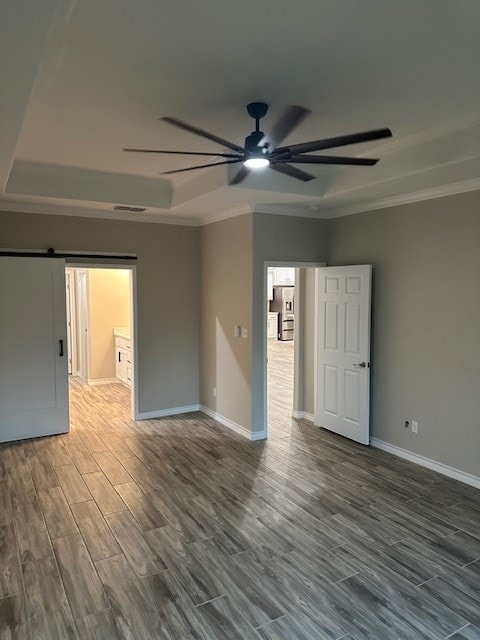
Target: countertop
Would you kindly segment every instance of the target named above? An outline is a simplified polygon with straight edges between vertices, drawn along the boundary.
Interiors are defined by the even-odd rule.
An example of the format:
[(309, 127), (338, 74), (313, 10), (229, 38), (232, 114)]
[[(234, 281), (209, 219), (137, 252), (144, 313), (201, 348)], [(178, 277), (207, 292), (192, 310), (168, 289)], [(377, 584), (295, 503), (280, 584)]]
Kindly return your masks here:
[(129, 328), (127, 327), (115, 327), (114, 330), (114, 335), (115, 337), (119, 337), (128, 340), (132, 339), (131, 338), (131, 333)]

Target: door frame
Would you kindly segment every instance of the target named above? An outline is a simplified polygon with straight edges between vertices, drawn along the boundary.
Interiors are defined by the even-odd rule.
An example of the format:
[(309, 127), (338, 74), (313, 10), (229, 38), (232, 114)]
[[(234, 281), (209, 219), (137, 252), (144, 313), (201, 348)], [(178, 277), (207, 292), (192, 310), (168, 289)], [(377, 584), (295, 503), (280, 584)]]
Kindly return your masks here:
[[(268, 345), (267, 324), (268, 318), (267, 314), (268, 288), (268, 267), (294, 267), (296, 270), (295, 293), (297, 297), (296, 309), (302, 307), (298, 303), (299, 292), (302, 300), (305, 293), (300, 286), (299, 289), (297, 283), (298, 269), (305, 268), (315, 268), (327, 266), (327, 262), (286, 261), (284, 260), (271, 260), (263, 262), (263, 415), (263, 431), (258, 439), (268, 438)], [(294, 328), (294, 380), (292, 417), (299, 416), (298, 405), (300, 393), (303, 389), (300, 384), (299, 368), (300, 364), (300, 344), (303, 348), (303, 335), (298, 339), (298, 331)], [(297, 325), (298, 312), (296, 310), (295, 325)]]
[[(138, 395), (137, 375), (138, 367), (138, 317), (137, 284), (137, 265), (115, 261), (110, 262), (106, 261), (100, 263), (97, 261), (82, 260), (82, 262), (69, 262), (67, 258), (68, 268), (74, 268), (82, 271), (75, 271), (78, 274), (89, 269), (121, 269), (130, 271), (130, 314), (131, 340), (133, 348), (132, 376), (131, 393), (131, 416), (132, 420), (138, 420)], [(86, 341), (87, 374), (88, 379), (88, 341)], [(86, 279), (87, 293), (88, 294), (88, 276)], [(89, 329), (88, 324), (88, 312), (87, 315), (87, 329)], [(88, 295), (87, 296), (86, 304), (88, 309)]]
[[(89, 322), (88, 303), (88, 274), (85, 268), (78, 270), (75, 267), (75, 284), (78, 297), (78, 304), (76, 304), (78, 333), (78, 346), (79, 358), (78, 375), (86, 382), (88, 382), (89, 356), (88, 351)], [(84, 280), (84, 287), (81, 281)]]
[(71, 375), (75, 376), (79, 376), (78, 365), (78, 358), (77, 329), (76, 325), (77, 321), (76, 286), (75, 271), (70, 270), (67, 266), (65, 270), (66, 278), (67, 291), (66, 295), (67, 299), (67, 309), (69, 313), (67, 313), (67, 336), (69, 336), (70, 343), (68, 346), (68, 355), (71, 365)]

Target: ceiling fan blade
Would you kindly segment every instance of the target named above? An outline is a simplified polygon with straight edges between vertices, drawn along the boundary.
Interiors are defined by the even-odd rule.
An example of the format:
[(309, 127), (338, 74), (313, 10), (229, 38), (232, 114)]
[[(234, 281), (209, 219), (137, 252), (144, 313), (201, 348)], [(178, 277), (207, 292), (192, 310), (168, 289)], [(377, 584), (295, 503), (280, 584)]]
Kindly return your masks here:
[(268, 143), (270, 149), (275, 149), (279, 143), (283, 141), (312, 111), (301, 106), (293, 105), (288, 107), (273, 127), (271, 131), (260, 141), (259, 146), (263, 146)]
[(207, 168), (221, 165), (225, 165), (235, 163), (242, 162), (242, 159), (234, 159), (236, 160), (231, 160), (214, 163), (199, 165), (185, 168), (176, 170), (172, 170), (164, 172), (161, 172), (160, 176), (161, 175), (173, 174), (199, 169)]
[(272, 163), (268, 166), (272, 169), (276, 171), (298, 179), (304, 181), (309, 181), (315, 178), (315, 176), (294, 167), (285, 163)]
[(207, 153), (195, 152), (182, 151), (166, 150), (148, 149), (130, 148), (123, 148), (123, 152), (147, 153), (166, 154), (188, 155), (199, 156), (208, 156), (230, 158), (238, 158), (239, 156), (237, 155), (219, 152), (217, 153), (205, 152)]
[(327, 149), (370, 141), (380, 139), (392, 137), (391, 129), (385, 128), (360, 133), (352, 134), (326, 139), (308, 142), (275, 149), (274, 153), (281, 153), (285, 151), (289, 151), (293, 154), (307, 153)]
[(376, 164), (380, 159), (361, 158), (349, 157), (327, 156), (292, 155), (288, 161), (294, 163), (319, 164), (348, 165), (352, 165), (371, 166)]
[(233, 185), (241, 183), (250, 174), (250, 170), (247, 167), (243, 166), (240, 169), (229, 183), (231, 185)]
[(244, 148), (217, 136), (199, 128), (193, 126), (175, 118), (169, 117), (162, 117), (161, 120), (190, 132), (194, 134), (202, 137), (217, 143), (238, 152), (245, 152)]

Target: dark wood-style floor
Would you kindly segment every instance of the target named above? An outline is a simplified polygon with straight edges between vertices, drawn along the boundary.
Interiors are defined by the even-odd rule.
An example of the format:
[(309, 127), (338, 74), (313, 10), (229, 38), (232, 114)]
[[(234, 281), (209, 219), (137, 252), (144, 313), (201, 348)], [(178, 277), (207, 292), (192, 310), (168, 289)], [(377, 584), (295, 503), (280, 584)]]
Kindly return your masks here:
[(72, 391), (72, 431), (67, 435), (4, 445), (0, 450), (0, 633), (1, 639), (162, 639), (249, 640), (394, 639), (480, 638), (480, 492), (376, 450), (366, 448), (288, 417), (281, 428), (271, 427), (269, 441), (250, 443), (199, 413), (139, 423), (129, 420), (129, 391), (117, 384), (104, 387), (75, 386)]

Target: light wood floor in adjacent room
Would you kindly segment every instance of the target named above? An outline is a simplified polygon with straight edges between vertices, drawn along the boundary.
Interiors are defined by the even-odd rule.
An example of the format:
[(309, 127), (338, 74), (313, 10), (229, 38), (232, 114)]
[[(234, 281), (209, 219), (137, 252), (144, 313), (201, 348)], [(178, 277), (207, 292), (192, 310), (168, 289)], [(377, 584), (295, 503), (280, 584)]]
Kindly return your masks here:
[(296, 422), (292, 420), (294, 377), (294, 342), (269, 339), (267, 346), (268, 363), (267, 367), (268, 379), (267, 391), (268, 405), (268, 432), (270, 436), (289, 437)]
[(67, 435), (4, 445), (0, 451), (0, 639), (171, 640), (243, 640), (402, 639), (480, 639), (480, 492), (383, 453), (354, 443), (285, 416), (281, 429), (271, 428), (269, 442), (248, 442), (199, 413), (139, 423), (129, 420), (129, 391), (122, 386), (88, 387), (76, 385), (72, 392), (72, 431)]

